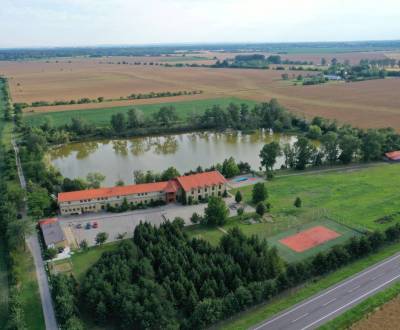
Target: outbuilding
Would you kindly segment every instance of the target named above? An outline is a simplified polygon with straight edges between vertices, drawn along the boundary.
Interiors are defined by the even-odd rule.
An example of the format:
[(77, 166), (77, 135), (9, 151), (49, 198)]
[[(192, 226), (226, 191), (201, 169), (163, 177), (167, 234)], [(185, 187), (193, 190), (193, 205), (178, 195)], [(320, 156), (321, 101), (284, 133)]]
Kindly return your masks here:
[(393, 162), (400, 162), (400, 151), (391, 151), (393, 152), (389, 152), (385, 154), (386, 161), (387, 160)]
[(47, 248), (65, 249), (69, 245), (63, 230), (57, 218), (50, 218), (48, 219), (44, 219), (39, 221), (39, 225)]

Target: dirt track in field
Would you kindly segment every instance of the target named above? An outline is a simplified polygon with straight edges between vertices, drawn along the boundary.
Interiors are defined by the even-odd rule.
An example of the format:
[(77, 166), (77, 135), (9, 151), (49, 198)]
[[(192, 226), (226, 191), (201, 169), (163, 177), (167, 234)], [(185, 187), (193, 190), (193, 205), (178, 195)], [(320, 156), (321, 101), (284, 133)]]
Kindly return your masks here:
[(400, 319), (400, 297), (398, 297), (385, 304), (378, 310), (372, 313), (351, 327), (351, 330), (395, 330), (399, 329)]
[[(34, 108), (35, 112), (44, 112), (99, 108), (137, 104), (159, 103), (232, 96), (259, 101), (264, 101), (275, 98), (291, 110), (308, 117), (318, 115), (355, 125), (361, 127), (384, 127), (391, 126), (400, 131), (400, 99), (398, 95), (400, 88), (400, 79), (375, 80), (355, 83), (331, 83), (313, 86), (295, 86), (291, 83), (282, 81), (280, 76), (284, 71), (196, 68), (168, 68), (156, 66), (143, 66), (106, 64), (107, 60), (116, 62), (125, 60), (130, 63), (136, 61), (164, 60), (166, 58), (134, 57), (114, 57), (90, 59), (85, 58), (52, 60), (48, 63), (44, 61), (16, 62), (0, 62), (0, 72), (9, 78), (12, 97), (14, 102), (50, 101), (78, 99), (83, 97), (96, 98), (100, 96), (115, 99), (128, 96), (132, 93), (141, 93), (188, 90), (204, 90), (203, 94), (198, 95), (130, 101), (118, 101), (78, 105)], [(383, 57), (383, 53), (352, 53), (350, 54), (335, 54), (335, 57), (343, 56), (359, 58)], [(224, 56), (233, 56), (234, 54), (208, 53), (203, 57)], [(289, 55), (295, 59), (310, 59), (312, 55)], [(303, 72), (289, 71), (290, 76)]]

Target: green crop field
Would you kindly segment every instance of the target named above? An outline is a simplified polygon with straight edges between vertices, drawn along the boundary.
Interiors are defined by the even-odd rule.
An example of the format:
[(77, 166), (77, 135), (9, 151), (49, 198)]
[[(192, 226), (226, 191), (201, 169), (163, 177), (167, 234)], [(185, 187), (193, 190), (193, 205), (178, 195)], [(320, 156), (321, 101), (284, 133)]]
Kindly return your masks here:
[(56, 126), (61, 126), (70, 123), (73, 117), (78, 117), (97, 126), (104, 126), (109, 125), (110, 121), (112, 115), (121, 112), (126, 114), (130, 109), (135, 108), (141, 110), (146, 118), (157, 112), (162, 106), (174, 106), (179, 117), (183, 119), (192, 113), (198, 114), (203, 112), (214, 105), (218, 105), (225, 107), (232, 103), (238, 104), (245, 103), (249, 105), (253, 105), (257, 102), (235, 98), (218, 98), (216, 99), (211, 99), (187, 101), (168, 103), (164, 103), (141, 105), (136, 105), (115, 107), (95, 109), (63, 111), (48, 113), (35, 113), (25, 115), (24, 119), (27, 124), (33, 126), (38, 126), (44, 122), (47, 118), (51, 118), (52, 123)]

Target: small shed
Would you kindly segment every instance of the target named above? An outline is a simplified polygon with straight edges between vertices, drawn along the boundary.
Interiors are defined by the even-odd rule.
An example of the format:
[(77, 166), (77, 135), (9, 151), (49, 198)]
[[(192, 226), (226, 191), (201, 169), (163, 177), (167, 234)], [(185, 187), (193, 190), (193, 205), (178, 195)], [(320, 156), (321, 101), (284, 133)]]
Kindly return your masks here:
[(385, 154), (385, 158), (389, 161), (394, 162), (400, 162), (400, 151), (391, 151), (393, 152), (389, 152)]
[(69, 245), (63, 230), (57, 218), (50, 218), (48, 219), (44, 219), (39, 221), (39, 225), (41, 229), (45, 243), (48, 248), (65, 248)]

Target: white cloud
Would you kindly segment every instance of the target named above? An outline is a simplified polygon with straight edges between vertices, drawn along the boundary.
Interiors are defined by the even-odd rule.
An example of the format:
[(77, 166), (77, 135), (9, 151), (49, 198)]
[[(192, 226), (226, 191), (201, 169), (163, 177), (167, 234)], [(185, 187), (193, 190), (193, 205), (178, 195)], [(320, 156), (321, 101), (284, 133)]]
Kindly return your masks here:
[(257, 41), (263, 42), (374, 39), (394, 39), (399, 37), (400, 27), (398, 20), (400, 13), (400, 2), (393, 0), (383, 0), (378, 3), (374, 0), (354, 0), (350, 1), (338, 0), (282, 0), (278, 1), (264, 0), (127, 0), (3, 0), (0, 13), (0, 47), (21, 46), (111, 44), (169, 43), (178, 42), (216, 42)]

